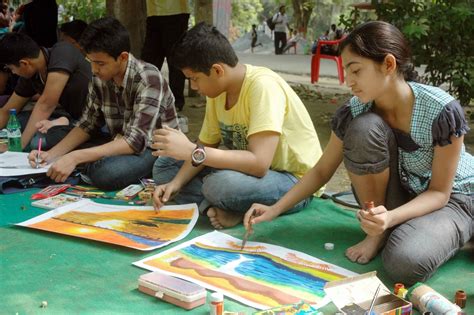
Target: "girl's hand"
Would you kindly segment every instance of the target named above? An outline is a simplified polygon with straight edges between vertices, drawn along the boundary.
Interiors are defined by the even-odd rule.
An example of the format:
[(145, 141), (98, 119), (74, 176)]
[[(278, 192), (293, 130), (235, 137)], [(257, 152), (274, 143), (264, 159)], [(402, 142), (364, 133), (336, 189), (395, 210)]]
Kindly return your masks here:
[(383, 206), (379, 206), (366, 210), (358, 210), (357, 217), (360, 222), (362, 229), (370, 236), (376, 236), (381, 234), (385, 232), (390, 226), (390, 212)]
[(246, 213), (243, 220), (244, 225), (246, 229), (250, 234), (254, 232), (252, 226), (259, 223), (272, 220), (278, 216), (279, 214), (273, 206), (268, 206), (260, 204), (254, 203)]

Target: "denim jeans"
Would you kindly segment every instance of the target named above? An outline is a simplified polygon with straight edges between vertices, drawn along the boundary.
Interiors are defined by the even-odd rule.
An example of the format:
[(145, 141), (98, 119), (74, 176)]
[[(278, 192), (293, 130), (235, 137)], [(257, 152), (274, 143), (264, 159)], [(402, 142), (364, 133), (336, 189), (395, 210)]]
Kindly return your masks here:
[[(214, 206), (223, 210), (231, 212), (238, 212), (243, 214), (250, 208), (253, 203), (259, 203), (267, 205), (271, 205), (278, 201), (281, 197), (293, 187), (298, 180), (298, 178), (287, 172), (280, 172), (269, 170), (265, 176), (261, 178), (256, 177), (232, 170), (219, 170), (206, 167), (186, 185), (179, 192), (174, 199), (178, 204), (191, 203), (197, 203), (202, 215), (210, 207)], [(153, 178), (158, 185), (170, 182), (176, 175), (183, 164), (183, 161), (178, 161), (171, 158), (161, 157), (156, 160), (153, 170)], [(307, 198), (296, 205), (286, 213), (296, 212), (308, 205), (312, 198)]]
[(151, 149), (147, 149), (139, 155), (122, 155), (106, 157), (94, 162), (88, 163), (86, 164), (82, 172), (91, 182), (89, 183), (103, 190), (117, 190), (122, 189), (131, 184), (138, 183), (141, 178), (148, 177), (150, 176), (156, 157), (152, 155)]
[[(473, 196), (452, 193), (448, 203), (440, 209), (419, 217), (411, 219), (393, 228), (382, 251), (382, 261), (385, 269), (394, 281), (411, 285), (419, 281), (423, 282), (430, 278), (442, 264), (455, 255), (459, 250), (473, 236), (474, 222)], [(390, 169), (390, 177), (386, 190), (386, 208), (390, 210), (398, 207), (408, 202), (411, 198), (402, 186), (398, 170), (398, 147), (392, 130), (376, 113), (363, 113), (352, 120), (343, 139), (344, 161), (346, 167), (349, 171), (359, 175), (379, 173), (388, 168)]]

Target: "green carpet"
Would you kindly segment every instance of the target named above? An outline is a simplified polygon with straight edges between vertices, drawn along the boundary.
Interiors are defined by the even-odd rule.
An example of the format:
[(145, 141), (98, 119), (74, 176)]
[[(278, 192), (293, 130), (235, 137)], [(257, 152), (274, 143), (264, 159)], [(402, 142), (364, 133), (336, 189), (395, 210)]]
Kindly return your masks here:
[[(12, 225), (43, 213), (45, 210), (29, 206), (32, 191), (0, 196), (0, 314), (184, 314), (209, 314), (208, 304), (189, 312), (137, 291), (137, 278), (148, 271), (130, 265), (135, 261), (155, 254), (161, 251), (144, 252), (87, 240), (20, 227)], [(297, 250), (361, 274), (377, 269), (379, 277), (388, 288), (393, 288), (393, 284), (381, 267), (380, 256), (365, 266), (352, 263), (344, 257), (344, 250), (364, 237), (356, 222), (353, 212), (338, 207), (332, 201), (315, 199), (309, 207), (299, 213), (281, 217), (276, 220), (258, 225), (250, 240), (278, 245)], [(441, 268), (427, 284), (451, 300), (456, 290), (462, 289), (469, 293), (466, 310), (467, 314), (474, 314), (474, 254), (471, 250), (463, 250)], [(212, 227), (206, 218), (200, 218), (194, 229), (184, 241), (211, 231)], [(242, 311), (250, 315), (255, 310), (226, 298), (224, 307), (228, 311)], [(223, 231), (237, 238), (242, 238), (244, 233), (243, 226)], [(326, 251), (323, 246), (327, 241), (335, 244), (334, 251)], [(322, 309), (327, 314), (333, 314), (336, 310), (332, 304)], [(41, 301), (48, 301), (47, 309), (40, 309)]]

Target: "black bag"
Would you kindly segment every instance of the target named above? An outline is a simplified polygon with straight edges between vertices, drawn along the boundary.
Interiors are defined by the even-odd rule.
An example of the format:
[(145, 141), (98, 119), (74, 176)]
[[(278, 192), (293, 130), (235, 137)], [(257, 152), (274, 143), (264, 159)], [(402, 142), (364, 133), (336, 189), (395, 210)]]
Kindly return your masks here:
[[(42, 188), (46, 187), (50, 185), (57, 184), (44, 173), (34, 174), (8, 177), (4, 176), (0, 176), (0, 194), (8, 194), (23, 191), (26, 189), (37, 188)], [(79, 172), (75, 171), (68, 178), (65, 183), (66, 184), (77, 185), (80, 180)]]
[(269, 29), (273, 31), (275, 28), (275, 23), (273, 21), (273, 16), (272, 16), (266, 20), (266, 23), (269, 28)]

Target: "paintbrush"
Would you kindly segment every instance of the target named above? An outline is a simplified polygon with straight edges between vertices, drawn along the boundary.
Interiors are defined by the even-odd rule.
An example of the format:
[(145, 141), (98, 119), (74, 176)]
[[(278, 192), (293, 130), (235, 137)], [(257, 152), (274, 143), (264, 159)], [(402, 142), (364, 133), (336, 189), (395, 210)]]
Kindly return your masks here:
[(373, 308), (375, 304), (375, 302), (378, 296), (380, 290), (381, 284), (379, 284), (377, 288), (373, 298), (371, 302), (369, 310), (367, 311), (367, 315), (371, 315), (372, 313)]
[(241, 250), (240, 248), (241, 252), (244, 248), (250, 234), (250, 232), (252, 229), (252, 221), (254, 217), (255, 219), (256, 213), (256, 209), (254, 209), (249, 219), (249, 224), (248, 228), (245, 233), (244, 236), (242, 243)]

